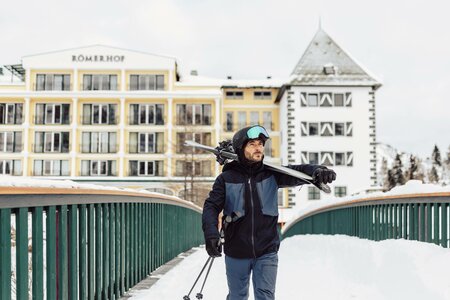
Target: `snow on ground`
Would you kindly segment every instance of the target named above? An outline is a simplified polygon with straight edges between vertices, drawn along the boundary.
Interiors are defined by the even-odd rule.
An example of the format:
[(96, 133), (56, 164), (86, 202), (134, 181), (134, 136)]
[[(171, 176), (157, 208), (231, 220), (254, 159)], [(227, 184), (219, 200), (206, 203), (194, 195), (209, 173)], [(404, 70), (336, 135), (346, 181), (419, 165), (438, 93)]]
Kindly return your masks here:
[[(360, 299), (366, 300), (393, 299), (421, 300), (426, 299), (440, 300), (450, 299), (450, 250), (431, 244), (413, 241), (399, 240), (390, 240), (377, 242), (345, 236), (306, 235), (290, 237), (282, 242), (279, 254), (279, 266), (277, 283), (276, 298), (284, 300), (297, 299), (329, 300)], [(182, 299), (188, 292), (207, 258), (204, 248), (198, 248), (196, 252), (186, 258), (157, 282), (153, 287), (148, 290), (134, 292), (132, 299)], [(223, 256), (215, 261), (203, 292), (204, 299), (226, 299), (227, 289)], [(189, 297), (194, 300), (202, 284), (198, 284)], [(254, 298), (250, 287), (250, 299)]]

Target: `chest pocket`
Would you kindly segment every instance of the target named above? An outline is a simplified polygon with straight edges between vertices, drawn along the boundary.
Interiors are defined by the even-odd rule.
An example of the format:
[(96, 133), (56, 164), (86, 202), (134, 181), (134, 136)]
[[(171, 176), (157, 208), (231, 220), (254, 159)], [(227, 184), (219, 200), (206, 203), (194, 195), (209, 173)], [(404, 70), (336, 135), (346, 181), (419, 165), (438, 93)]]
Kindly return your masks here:
[(239, 218), (245, 215), (244, 206), (244, 193), (245, 187), (243, 183), (226, 183), (226, 195), (224, 209), (224, 213), (226, 216), (230, 216), (234, 217)]
[(259, 198), (261, 202), (262, 209), (262, 213), (265, 215), (274, 216), (278, 216), (278, 186), (274, 177), (270, 175), (270, 177), (260, 182), (257, 182), (256, 185)]

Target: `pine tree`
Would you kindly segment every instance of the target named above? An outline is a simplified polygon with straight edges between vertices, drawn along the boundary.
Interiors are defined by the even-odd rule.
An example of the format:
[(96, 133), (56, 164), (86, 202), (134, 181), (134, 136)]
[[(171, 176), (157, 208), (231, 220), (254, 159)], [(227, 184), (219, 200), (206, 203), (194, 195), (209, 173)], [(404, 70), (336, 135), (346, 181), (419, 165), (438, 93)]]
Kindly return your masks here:
[(411, 155), (410, 158), (410, 165), (408, 170), (407, 171), (405, 176), (407, 180), (410, 180), (417, 179), (416, 175), (418, 168), (418, 162), (417, 158), (413, 155)]
[(439, 148), (438, 148), (436, 144), (435, 146), (432, 153), (432, 161), (433, 165), (441, 166), (442, 165), (441, 156)]
[(435, 168), (434, 164), (429, 174), (429, 182), (432, 183), (437, 183), (439, 182), (439, 178), (436, 167)]
[(450, 147), (449, 145), (447, 155), (446, 157), (445, 164), (450, 167)]
[(396, 183), (396, 185), (402, 185), (405, 183), (405, 179), (403, 174), (402, 167), (403, 165), (401, 159), (400, 154), (397, 154), (395, 159), (394, 162), (393, 171), (392, 175)]

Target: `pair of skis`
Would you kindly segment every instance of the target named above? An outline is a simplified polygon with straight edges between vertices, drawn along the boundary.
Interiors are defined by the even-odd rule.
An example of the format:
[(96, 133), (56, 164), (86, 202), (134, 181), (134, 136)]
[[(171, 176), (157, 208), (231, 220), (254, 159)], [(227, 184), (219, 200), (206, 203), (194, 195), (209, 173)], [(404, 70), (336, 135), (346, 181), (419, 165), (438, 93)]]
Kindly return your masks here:
[[(186, 141), (184, 146), (189, 146), (204, 150), (212, 153), (216, 156), (219, 163), (223, 164), (227, 160), (238, 160), (237, 154), (231, 152), (230, 147), (221, 146), (227, 144), (223, 142), (219, 144), (221, 145), (215, 148), (213, 147), (200, 144), (194, 141)], [(286, 174), (300, 179), (314, 185), (326, 193), (331, 193), (331, 190), (329, 186), (323, 183), (319, 185), (315, 184), (312, 177), (306, 174), (296, 170), (264, 161), (264, 165), (268, 167), (269, 169), (279, 173)]]

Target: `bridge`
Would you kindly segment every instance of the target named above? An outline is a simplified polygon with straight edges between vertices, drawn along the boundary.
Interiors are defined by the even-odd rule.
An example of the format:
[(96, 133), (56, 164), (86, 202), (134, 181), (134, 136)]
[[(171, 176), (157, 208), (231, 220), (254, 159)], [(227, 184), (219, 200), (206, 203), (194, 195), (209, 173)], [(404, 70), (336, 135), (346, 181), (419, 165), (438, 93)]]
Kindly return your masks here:
[[(201, 209), (185, 201), (165, 195), (130, 191), (39, 187), (0, 187), (0, 299), (116, 299), (121, 297), (131, 288), (146, 278), (152, 272), (181, 253), (203, 243), (203, 235), (201, 229)], [(304, 214), (283, 229), (283, 238), (302, 234), (342, 234), (377, 241), (388, 239), (405, 239), (433, 243), (449, 248), (449, 216), (450, 192), (433, 193), (410, 194), (358, 199), (322, 207)]]

